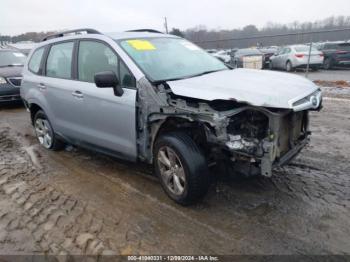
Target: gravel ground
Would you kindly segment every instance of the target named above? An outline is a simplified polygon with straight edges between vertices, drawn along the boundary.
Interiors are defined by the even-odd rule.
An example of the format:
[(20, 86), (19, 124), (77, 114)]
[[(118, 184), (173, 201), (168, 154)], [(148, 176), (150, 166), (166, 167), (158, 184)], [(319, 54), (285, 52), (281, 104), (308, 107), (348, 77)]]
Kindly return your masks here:
[(276, 170), (272, 178), (245, 179), (239, 180), (218, 175), (203, 203), (185, 208), (175, 204), (165, 196), (150, 167), (121, 161), (83, 150), (69, 147), (60, 152), (48, 152), (38, 146), (29, 122), (29, 115), (22, 107), (0, 108), (0, 254), (193, 254), (350, 254), (350, 166), (349, 162), (350, 148), (350, 101), (328, 89), (323, 111), (312, 113), (312, 128), (313, 134), (311, 143), (294, 162), (282, 169)]

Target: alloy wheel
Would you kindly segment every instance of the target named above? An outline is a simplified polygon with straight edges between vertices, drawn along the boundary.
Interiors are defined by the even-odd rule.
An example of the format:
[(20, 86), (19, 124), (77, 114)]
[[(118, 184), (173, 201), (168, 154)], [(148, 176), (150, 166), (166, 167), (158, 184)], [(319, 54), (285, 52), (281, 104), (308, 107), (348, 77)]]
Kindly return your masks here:
[(53, 140), (52, 137), (52, 130), (48, 120), (40, 118), (38, 118), (35, 123), (35, 129), (36, 135), (41, 145), (48, 149), (51, 148)]
[(163, 146), (163, 147), (159, 149), (157, 157), (158, 165), (161, 176), (161, 178), (166, 186), (173, 194), (178, 195), (182, 195), (185, 189), (186, 184), (186, 180), (184, 168), (178, 156), (173, 149), (167, 146)]

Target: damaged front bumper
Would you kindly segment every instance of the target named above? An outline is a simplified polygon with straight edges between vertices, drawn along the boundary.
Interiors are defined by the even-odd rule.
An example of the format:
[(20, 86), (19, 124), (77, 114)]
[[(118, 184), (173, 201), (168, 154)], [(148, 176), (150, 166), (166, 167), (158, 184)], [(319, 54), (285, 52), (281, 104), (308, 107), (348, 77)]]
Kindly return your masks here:
[(251, 138), (247, 138), (240, 135), (228, 135), (229, 141), (225, 142), (224, 145), (225, 149), (230, 153), (232, 162), (243, 159), (247, 163), (254, 166), (255, 174), (258, 169), (260, 174), (269, 177), (272, 175), (272, 169), (275, 167), (279, 167), (289, 163), (309, 142), (309, 137), (311, 133), (308, 129), (308, 112), (293, 112), (278, 114), (269, 114), (269, 125), (267, 135), (264, 139)]

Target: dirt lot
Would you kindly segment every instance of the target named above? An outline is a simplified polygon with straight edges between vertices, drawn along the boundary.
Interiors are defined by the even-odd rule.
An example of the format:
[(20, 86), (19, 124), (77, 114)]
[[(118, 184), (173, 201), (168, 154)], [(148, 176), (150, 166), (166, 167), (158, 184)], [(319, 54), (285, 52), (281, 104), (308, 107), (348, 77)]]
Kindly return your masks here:
[(28, 113), (21, 107), (0, 109), (0, 254), (22, 253), (79, 254), (350, 254), (350, 175), (350, 100), (339, 98), (324, 100), (324, 111), (312, 114), (312, 142), (292, 164), (275, 172), (271, 179), (236, 179), (218, 176), (203, 203), (186, 208), (176, 205), (166, 197), (156, 179), (152, 177), (152, 171), (148, 166), (132, 164), (78, 149), (69, 148), (60, 152), (48, 152), (38, 146), (29, 122)]

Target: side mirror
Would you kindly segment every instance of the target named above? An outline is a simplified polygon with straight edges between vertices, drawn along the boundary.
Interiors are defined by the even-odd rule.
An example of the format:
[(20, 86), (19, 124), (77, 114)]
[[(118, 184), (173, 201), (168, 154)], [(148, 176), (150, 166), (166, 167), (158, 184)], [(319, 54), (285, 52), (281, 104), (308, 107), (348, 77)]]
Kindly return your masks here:
[(103, 72), (100, 72), (95, 74), (94, 79), (95, 83), (98, 88), (113, 88), (114, 92), (115, 95), (120, 97), (121, 96), (123, 95), (124, 91), (119, 84), (119, 82), (118, 78), (114, 72), (112, 71), (107, 71)]

